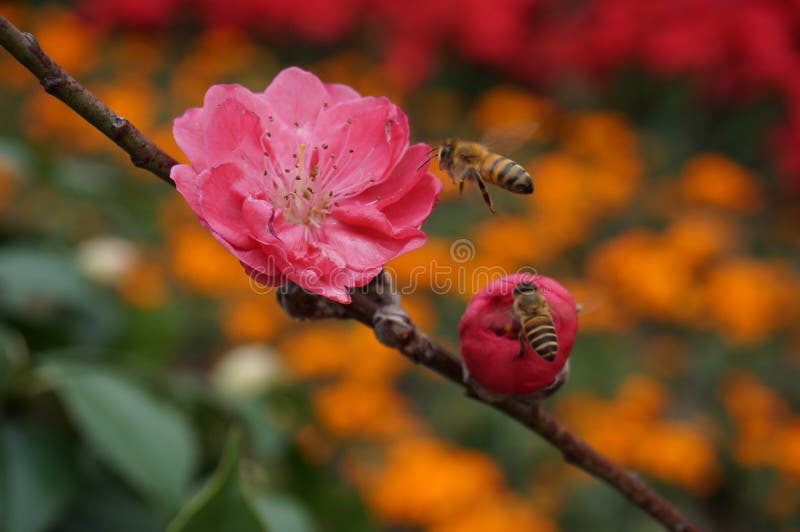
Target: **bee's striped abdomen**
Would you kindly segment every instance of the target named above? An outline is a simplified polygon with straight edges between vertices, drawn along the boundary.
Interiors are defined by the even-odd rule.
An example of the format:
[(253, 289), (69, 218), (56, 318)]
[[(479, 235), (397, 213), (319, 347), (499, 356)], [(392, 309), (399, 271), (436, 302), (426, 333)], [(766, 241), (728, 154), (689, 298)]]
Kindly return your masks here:
[(528, 318), (522, 321), (521, 325), (528, 342), (540, 356), (549, 361), (555, 360), (558, 350), (558, 342), (556, 332), (550, 316), (540, 314)]
[(481, 173), (485, 180), (512, 192), (524, 194), (528, 194), (533, 192), (533, 182), (531, 176), (523, 167), (512, 160), (497, 154), (492, 153), (483, 160), (481, 166)]

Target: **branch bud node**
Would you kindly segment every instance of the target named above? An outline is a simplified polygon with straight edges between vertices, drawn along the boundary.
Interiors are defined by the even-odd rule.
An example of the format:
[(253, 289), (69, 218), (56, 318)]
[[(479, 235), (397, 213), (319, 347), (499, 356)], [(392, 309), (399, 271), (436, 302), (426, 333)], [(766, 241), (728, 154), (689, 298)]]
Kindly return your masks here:
[(286, 313), (293, 318), (305, 320), (320, 319), (343, 319), (349, 317), (345, 306), (322, 296), (307, 291), (295, 283), (290, 282), (276, 289), (277, 297), (279, 303)]

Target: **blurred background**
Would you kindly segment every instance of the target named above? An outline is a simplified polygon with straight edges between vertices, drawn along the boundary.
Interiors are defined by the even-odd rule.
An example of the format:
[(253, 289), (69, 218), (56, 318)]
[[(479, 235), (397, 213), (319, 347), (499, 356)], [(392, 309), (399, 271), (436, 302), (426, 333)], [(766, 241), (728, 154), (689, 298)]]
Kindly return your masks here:
[[(478, 267), (529, 268), (562, 281), (584, 307), (569, 382), (545, 406), (607, 456), (635, 470), (701, 525), (713, 530), (800, 530), (800, 297), (800, 4), (793, 0), (463, 0), (79, 0), (71, 2), (0, 2), (0, 13), (34, 36), (63, 67), (175, 157), (184, 159), (171, 137), (171, 120), (197, 105), (211, 84), (236, 82), (260, 92), (284, 66), (301, 65), (327, 81), (350, 84), (364, 94), (389, 96), (409, 113), (413, 140), (432, 142), (451, 136), (477, 140), (496, 133), (517, 139), (504, 153), (527, 167), (537, 183), (534, 196), (520, 197), (492, 189), (499, 215), (491, 216), (473, 186), (460, 201), (446, 176), (442, 200), (426, 225), (428, 244), (390, 264), (401, 284), (410, 282), (418, 265), (438, 265), (468, 275)], [(659, 530), (657, 524), (607, 486), (563, 463), (558, 453), (535, 436), (376, 342), (369, 329), (354, 323), (297, 323), (284, 316), (272, 294), (253, 288), (237, 262), (201, 228), (180, 196), (153, 176), (134, 168), (121, 151), (43, 90), (3, 49), (0, 63), (0, 529), (12, 532), (207, 530), (462, 532), (508, 531)], [(476, 286), (438, 296), (426, 277), (402, 302), (424, 330), (457, 352), (457, 322)], [(474, 253), (453, 258), (451, 244), (468, 238)]]

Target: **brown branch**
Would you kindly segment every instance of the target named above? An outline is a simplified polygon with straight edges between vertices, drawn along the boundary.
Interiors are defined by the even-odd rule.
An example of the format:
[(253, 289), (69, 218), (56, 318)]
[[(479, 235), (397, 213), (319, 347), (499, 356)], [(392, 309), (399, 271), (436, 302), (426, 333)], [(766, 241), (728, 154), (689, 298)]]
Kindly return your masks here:
[(544, 438), (560, 451), (566, 461), (603, 480), (671, 530), (688, 532), (700, 530), (667, 501), (654, 492), (641, 478), (611, 461), (574, 434), (540, 406), (538, 402), (516, 397), (493, 401), (485, 399), (479, 385), (470, 378), (466, 378), (461, 360), (422, 333), (400, 306), (389, 295), (375, 295), (374, 290), (351, 289), (352, 304), (342, 305), (305, 291), (296, 285), (289, 284), (279, 292), (279, 301), (291, 316), (303, 318), (324, 318), (355, 319), (373, 328), (379, 341), (398, 350), (413, 362), (424, 365), (448, 380), (465, 388), (466, 395), (508, 415)]
[(0, 44), (6, 49), (39, 80), (45, 91), (63, 102), (130, 155), (133, 164), (154, 174), (172, 186), (176, 186), (170, 177), (170, 170), (177, 162), (157, 146), (126, 119), (115, 113), (71, 76), (45, 53), (31, 34), (21, 32), (0, 14)]
[[(324, 318), (355, 319), (374, 329), (376, 336), (382, 343), (398, 350), (415, 363), (422, 364), (447, 379), (464, 387), (468, 396), (507, 414), (543, 437), (560, 450), (566, 461), (605, 481), (671, 530), (688, 532), (700, 530), (668, 502), (659, 496), (637, 476), (610, 461), (568, 430), (535, 402), (513, 397), (496, 402), (483, 399), (475, 382), (465, 378), (461, 360), (431, 340), (420, 331), (381, 282), (383, 275), (369, 285), (369, 292), (353, 289), (351, 305), (343, 305), (309, 293), (290, 283), (279, 291), (279, 298), (285, 310), (292, 316), (303, 318)], [(0, 44), (39, 79), (45, 90), (65, 103), (128, 153), (134, 165), (149, 171), (174, 187), (168, 173), (177, 162), (159, 148), (126, 119), (116, 114), (66, 72), (43, 52), (32, 35), (21, 32), (0, 15)]]

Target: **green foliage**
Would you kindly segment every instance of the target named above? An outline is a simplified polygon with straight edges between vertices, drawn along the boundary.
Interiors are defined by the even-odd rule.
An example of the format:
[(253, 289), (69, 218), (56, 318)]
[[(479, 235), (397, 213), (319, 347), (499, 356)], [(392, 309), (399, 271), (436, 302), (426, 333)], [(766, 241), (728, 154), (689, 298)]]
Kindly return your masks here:
[(193, 471), (197, 454), (197, 446), (190, 424), (181, 411), (154, 398), (145, 389), (114, 373), (97, 367), (71, 362), (59, 361), (48, 363), (38, 371), (42, 378), (54, 387), (77, 427), (101, 458), (146, 498), (155, 501), (166, 509), (176, 508), (184, 496)]
[[(0, 529), (9, 532), (37, 532), (47, 529), (77, 490), (75, 465), (69, 460), (69, 450), (63, 439), (37, 429), (9, 424), (0, 429)], [(30, 501), (35, 501), (35, 512), (30, 505)]]
[(269, 527), (261, 519), (261, 514), (255, 511), (250, 497), (245, 490), (239, 464), (241, 435), (236, 431), (230, 437), (218, 468), (210, 480), (179, 513), (169, 526), (168, 532), (212, 532), (220, 530), (228, 530), (232, 532), (269, 532)]

